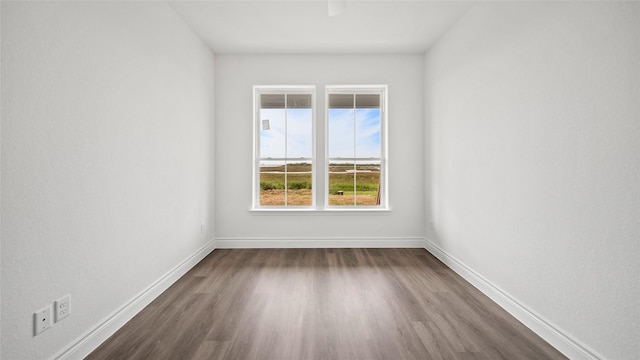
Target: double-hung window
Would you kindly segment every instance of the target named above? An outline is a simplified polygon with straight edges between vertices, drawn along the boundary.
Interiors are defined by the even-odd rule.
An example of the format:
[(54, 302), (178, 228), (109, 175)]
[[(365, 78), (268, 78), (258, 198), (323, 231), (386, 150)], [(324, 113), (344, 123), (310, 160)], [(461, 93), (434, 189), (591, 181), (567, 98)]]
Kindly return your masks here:
[[(324, 101), (324, 133), (316, 127), (315, 86), (254, 86), (254, 144), (253, 209), (260, 210), (380, 210), (388, 209), (387, 181), (386, 106), (387, 86), (326, 86)], [(316, 137), (324, 141), (324, 153), (316, 153), (315, 142)], [(321, 181), (317, 187), (316, 173)], [(316, 160), (322, 165), (317, 169)], [(321, 199), (317, 205), (317, 198)]]
[(312, 208), (315, 204), (315, 197), (313, 191), (315, 174), (314, 167), (314, 123), (315, 87), (311, 86), (280, 87), (256, 86), (254, 90), (255, 115), (254, 148), (255, 152), (253, 208), (305, 207)]
[(386, 172), (386, 86), (364, 86), (360, 87), (330, 86), (326, 89), (327, 118), (326, 157), (326, 196), (328, 208), (337, 207), (344, 209), (350, 207), (386, 208), (387, 201), (386, 186), (387, 179)]

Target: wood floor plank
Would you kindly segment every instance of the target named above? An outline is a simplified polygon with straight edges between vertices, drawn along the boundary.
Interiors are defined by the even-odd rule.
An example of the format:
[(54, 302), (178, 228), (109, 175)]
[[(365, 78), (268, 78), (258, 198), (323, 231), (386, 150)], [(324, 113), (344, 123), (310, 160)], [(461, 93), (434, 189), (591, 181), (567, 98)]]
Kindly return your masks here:
[(561, 354), (426, 251), (422, 249), (259, 249), (219, 250), (214, 251), (86, 358), (90, 360), (139, 359), (275, 359), (281, 360), (324, 359), (444, 359), (566, 359)]

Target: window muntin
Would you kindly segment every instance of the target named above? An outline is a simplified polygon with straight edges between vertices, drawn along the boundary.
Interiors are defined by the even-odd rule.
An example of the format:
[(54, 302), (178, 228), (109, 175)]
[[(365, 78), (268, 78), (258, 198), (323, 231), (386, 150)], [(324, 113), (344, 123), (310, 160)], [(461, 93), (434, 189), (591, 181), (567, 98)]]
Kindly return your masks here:
[(385, 105), (386, 101), (386, 86), (381, 86), (371, 87), (327, 87), (327, 126), (326, 197), (328, 207), (348, 208), (353, 207), (371, 207), (386, 208), (386, 143), (385, 139), (386, 125)]
[(259, 130), (255, 132), (256, 164), (254, 170), (254, 191), (253, 208), (300, 207), (312, 207), (315, 203), (315, 197), (312, 190), (315, 176), (314, 165), (314, 119), (315, 87), (254, 87), (255, 103), (256, 107), (254, 125)]

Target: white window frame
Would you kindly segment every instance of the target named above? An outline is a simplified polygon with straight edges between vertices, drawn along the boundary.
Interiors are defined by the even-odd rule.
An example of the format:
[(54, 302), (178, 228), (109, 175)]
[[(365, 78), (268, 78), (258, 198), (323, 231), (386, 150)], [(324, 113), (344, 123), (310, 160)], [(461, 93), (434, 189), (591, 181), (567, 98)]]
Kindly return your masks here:
[[(253, 87), (253, 102), (254, 106), (253, 113), (253, 156), (254, 160), (253, 173), (253, 185), (252, 210), (269, 211), (306, 211), (316, 209), (316, 190), (317, 186), (316, 175), (317, 171), (316, 146), (316, 87), (312, 85), (257, 85)], [(312, 165), (312, 204), (308, 206), (300, 205), (266, 206), (260, 205), (260, 163), (262, 159), (260, 157), (260, 130), (261, 126), (260, 111), (260, 94), (310, 94), (312, 98), (312, 154), (311, 158), (301, 158), (289, 159), (287, 158), (269, 159), (277, 161), (298, 160), (311, 161)]]
[[(388, 110), (388, 85), (327, 85), (325, 88), (325, 134), (324, 175), (325, 181), (324, 188), (325, 210), (350, 212), (355, 211), (372, 211), (389, 210), (388, 183), (388, 120), (387, 116)], [(329, 156), (329, 94), (379, 94), (381, 99), (380, 103), (381, 117), (381, 132), (380, 136), (381, 144), (381, 150), (380, 159), (374, 159), (380, 161), (380, 188), (381, 196), (379, 205), (329, 205), (329, 167), (331, 160)], [(374, 158), (354, 158), (352, 159), (340, 159), (343, 160), (368, 160)]]

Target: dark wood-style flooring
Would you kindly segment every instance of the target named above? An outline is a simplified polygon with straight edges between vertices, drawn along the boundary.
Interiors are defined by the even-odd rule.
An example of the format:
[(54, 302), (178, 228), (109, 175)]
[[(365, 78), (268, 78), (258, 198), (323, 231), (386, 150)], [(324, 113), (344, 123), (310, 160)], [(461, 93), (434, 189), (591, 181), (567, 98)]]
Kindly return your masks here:
[(382, 359), (386, 360), (407, 359), (566, 359), (561, 354), (476, 289), (423, 249), (260, 249), (220, 250), (214, 251), (86, 358), (91, 360), (108, 359), (242, 359)]

